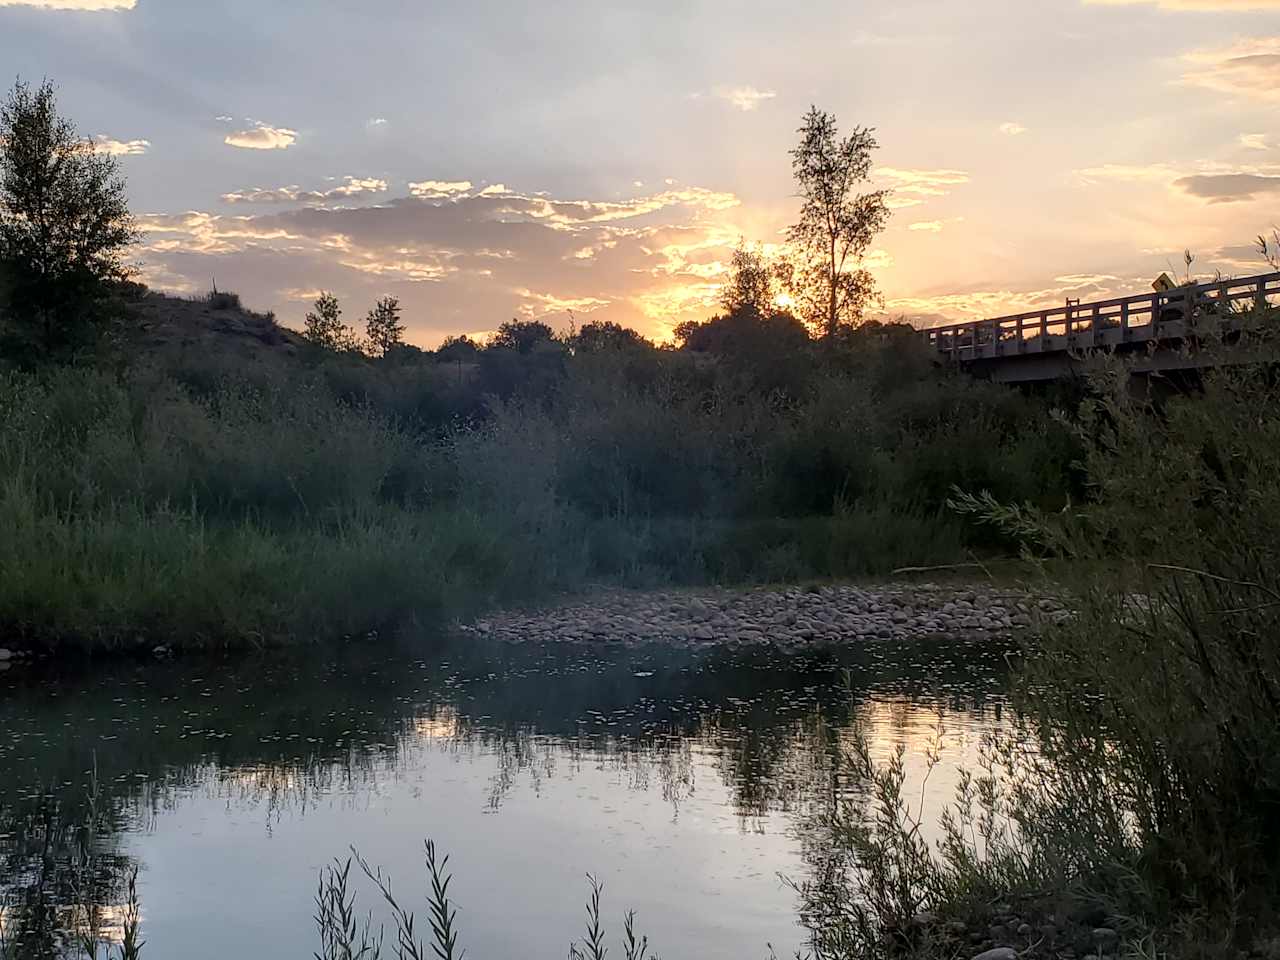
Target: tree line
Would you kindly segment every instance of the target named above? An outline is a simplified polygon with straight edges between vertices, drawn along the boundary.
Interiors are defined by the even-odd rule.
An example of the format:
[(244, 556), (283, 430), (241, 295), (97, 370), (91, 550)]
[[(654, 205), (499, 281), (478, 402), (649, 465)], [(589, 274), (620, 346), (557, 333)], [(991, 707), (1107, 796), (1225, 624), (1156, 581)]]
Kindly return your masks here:
[[(0, 303), (7, 347), (46, 357), (93, 345), (124, 318), (117, 294), (129, 291), (138, 266), (129, 257), (141, 234), (128, 206), (126, 186), (117, 158), (101, 152), (58, 112), (55, 89), (48, 80), (35, 87), (19, 79), (0, 108)], [(862, 189), (871, 179), (872, 154), (879, 147), (872, 130), (858, 126), (842, 138), (834, 116), (814, 107), (805, 115), (790, 159), (802, 206), (783, 250), (770, 252), (744, 241), (734, 253), (721, 299), (725, 313), (707, 324), (684, 323), (674, 331), (678, 345), (698, 349), (734, 330), (764, 323), (828, 340), (863, 322), (868, 308), (881, 300), (865, 260), (870, 245), (888, 221), (887, 191)], [(366, 314), (363, 333), (344, 322), (337, 296), (325, 291), (304, 318), (302, 336), (319, 347), (386, 357), (405, 345), (406, 326), (397, 297), (383, 296)], [(553, 337), (550, 328), (539, 321), (513, 321), (500, 327), (495, 343), (525, 353)], [(608, 323), (587, 325), (577, 337), (587, 349), (638, 338)], [(464, 336), (447, 339), (439, 354), (460, 360), (480, 347)]]

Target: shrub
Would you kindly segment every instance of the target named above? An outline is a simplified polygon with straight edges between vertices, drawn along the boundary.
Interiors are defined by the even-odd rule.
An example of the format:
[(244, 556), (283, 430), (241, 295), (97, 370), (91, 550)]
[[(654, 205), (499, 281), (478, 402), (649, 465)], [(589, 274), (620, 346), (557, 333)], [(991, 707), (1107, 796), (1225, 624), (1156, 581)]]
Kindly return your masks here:
[(207, 301), (211, 309), (218, 311), (241, 310), (242, 306), (240, 297), (237, 293), (226, 291), (220, 291), (215, 288), (207, 295)]

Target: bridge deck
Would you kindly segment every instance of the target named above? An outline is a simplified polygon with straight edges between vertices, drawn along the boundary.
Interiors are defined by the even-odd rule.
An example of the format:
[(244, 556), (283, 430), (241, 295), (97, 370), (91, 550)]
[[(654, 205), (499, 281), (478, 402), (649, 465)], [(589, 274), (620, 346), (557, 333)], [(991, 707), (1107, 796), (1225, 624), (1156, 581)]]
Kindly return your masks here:
[(949, 361), (967, 362), (1056, 353), (1065, 354), (1076, 350), (1176, 340), (1190, 334), (1204, 318), (1213, 317), (1230, 326), (1231, 318), (1246, 310), (1259, 309), (1280, 304), (1280, 272), (1239, 279), (1229, 279), (1179, 287), (1172, 290), (1037, 311), (997, 318), (953, 324), (920, 331), (925, 340)]

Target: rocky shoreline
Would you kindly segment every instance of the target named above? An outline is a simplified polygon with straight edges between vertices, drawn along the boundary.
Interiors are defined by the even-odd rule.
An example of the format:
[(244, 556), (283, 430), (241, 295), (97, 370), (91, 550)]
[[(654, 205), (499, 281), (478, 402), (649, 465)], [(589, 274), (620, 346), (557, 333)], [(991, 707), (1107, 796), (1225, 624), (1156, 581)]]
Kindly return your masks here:
[(693, 647), (770, 645), (788, 650), (859, 640), (897, 640), (923, 636), (1010, 636), (1032, 627), (1040, 619), (1066, 616), (1060, 601), (990, 586), (928, 583), (892, 583), (875, 585), (829, 585), (809, 587), (646, 591), (601, 589), (557, 605), (535, 610), (505, 611), (456, 627), (460, 632), (509, 643), (552, 642), (627, 644), (664, 643)]

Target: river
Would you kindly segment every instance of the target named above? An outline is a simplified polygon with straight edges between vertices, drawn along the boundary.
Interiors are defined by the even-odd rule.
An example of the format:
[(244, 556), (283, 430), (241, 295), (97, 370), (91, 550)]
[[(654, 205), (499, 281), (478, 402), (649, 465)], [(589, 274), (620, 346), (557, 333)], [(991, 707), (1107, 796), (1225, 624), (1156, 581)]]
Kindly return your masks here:
[[(623, 911), (635, 909), (639, 928), (663, 957), (734, 958), (790, 955), (804, 940), (786, 878), (802, 879), (822, 833), (814, 827), (831, 797), (858, 790), (833, 760), (856, 726), (865, 731), (878, 757), (904, 747), (912, 791), (921, 791), (927, 821), (950, 799), (956, 767), (975, 764), (981, 735), (1007, 720), (1005, 643), (938, 641), (867, 644), (799, 655), (753, 650), (508, 645), (425, 639), (235, 657), (100, 665), (69, 671), (18, 667), (0, 675), (0, 933), (14, 957), (76, 956), (62, 941), (77, 903), (93, 897), (109, 922), (120, 917), (125, 879), (136, 866), (145, 957), (223, 960), (228, 957), (310, 957), (317, 946), (313, 912), (318, 870), (353, 847), (394, 879), (396, 894), (423, 913), (422, 842), (429, 837), (450, 857), (462, 944), (471, 958), (561, 957), (583, 926), (588, 872), (604, 881), (604, 913), (616, 955)], [(94, 780), (100, 820), (89, 895), (76, 882), (77, 840)], [(375, 890), (360, 878), (361, 907), (381, 916)], [(930, 751), (941, 760), (925, 779)]]

